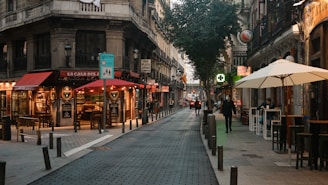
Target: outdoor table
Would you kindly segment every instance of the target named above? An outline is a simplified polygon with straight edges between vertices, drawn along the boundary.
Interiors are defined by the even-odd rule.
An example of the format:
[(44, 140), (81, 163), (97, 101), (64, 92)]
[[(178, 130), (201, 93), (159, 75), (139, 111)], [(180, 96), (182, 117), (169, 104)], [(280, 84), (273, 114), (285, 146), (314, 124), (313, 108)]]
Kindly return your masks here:
[(40, 129), (40, 126), (42, 123), (44, 128), (44, 124), (47, 123), (48, 123), (48, 127), (51, 121), (51, 116), (52, 118), (51, 114), (47, 113), (37, 113), (38, 117), (40, 121), (39, 127)]
[(310, 131), (312, 134), (312, 149), (314, 161), (314, 166), (316, 170), (318, 165), (317, 162), (319, 155), (319, 134), (326, 133), (327, 133), (327, 130), (323, 129), (322, 125), (323, 126), (328, 126), (328, 120), (309, 120), (310, 126)]
[[(290, 137), (291, 139), (290, 135), (291, 135), (289, 127), (291, 125), (299, 125), (299, 119), (304, 117), (301, 115), (287, 115), (288, 121), (288, 125), (286, 119), (286, 115), (281, 115), (281, 123), (282, 125), (280, 133), (281, 133), (280, 135), (281, 149), (283, 145), (286, 146), (286, 142), (288, 143), (288, 147), (290, 147), (291, 144)], [(291, 119), (292, 118), (295, 120), (291, 121)]]

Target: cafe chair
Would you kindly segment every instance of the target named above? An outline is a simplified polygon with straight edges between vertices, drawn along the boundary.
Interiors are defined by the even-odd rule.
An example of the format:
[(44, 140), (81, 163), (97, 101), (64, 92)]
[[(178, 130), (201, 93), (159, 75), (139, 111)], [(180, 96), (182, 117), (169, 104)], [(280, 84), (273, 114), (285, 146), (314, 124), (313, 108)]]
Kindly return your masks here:
[(297, 140), (297, 133), (304, 132), (304, 125), (289, 125), (290, 133), (290, 134), (289, 138), (292, 146), (293, 144), (296, 152)]
[(320, 164), (319, 169), (321, 172), (323, 165), (324, 167), (324, 162), (327, 169), (328, 155), (328, 134), (319, 134), (319, 152)]
[(272, 150), (274, 150), (274, 144), (278, 145), (277, 146), (277, 149), (280, 149), (281, 151), (280, 146), (281, 141), (280, 139), (281, 135), (280, 137), (282, 125), (280, 122), (280, 120), (272, 120), (271, 123), (272, 123), (271, 125), (272, 129), (271, 130), (272, 134), (271, 132), (272, 138)]
[[(303, 160), (308, 160), (308, 166), (310, 166), (311, 171), (312, 169), (312, 147), (311, 145), (312, 135), (313, 134), (304, 132), (300, 132), (296, 134), (297, 141), (296, 148), (296, 169), (298, 169), (300, 162), (300, 167), (303, 167)], [(305, 155), (305, 151), (307, 150), (307, 155)]]

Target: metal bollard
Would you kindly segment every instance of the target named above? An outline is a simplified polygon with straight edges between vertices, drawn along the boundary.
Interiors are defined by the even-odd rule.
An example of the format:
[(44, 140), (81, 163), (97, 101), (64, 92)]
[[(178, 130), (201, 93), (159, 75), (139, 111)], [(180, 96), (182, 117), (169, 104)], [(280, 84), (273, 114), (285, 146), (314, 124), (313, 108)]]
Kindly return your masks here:
[(6, 166), (6, 162), (4, 161), (0, 161), (0, 185), (5, 185), (5, 176)]
[(25, 142), (24, 133), (23, 135), (24, 131), (23, 129), (20, 129), (21, 142)]
[(128, 129), (132, 130), (132, 119), (130, 119), (130, 128)]
[(46, 170), (47, 170), (51, 169), (50, 158), (49, 157), (48, 148), (47, 147), (43, 147), (43, 153), (45, 165)]
[(212, 136), (212, 155), (215, 156), (216, 154), (216, 136)]
[(208, 125), (205, 125), (205, 139), (208, 139), (208, 134), (209, 136), (208, 129)]
[(74, 132), (77, 132), (77, 122), (75, 122), (73, 123), (74, 127)]
[(103, 133), (102, 132), (102, 128), (101, 127), (102, 123), (101, 122), (101, 118), (99, 118), (98, 121), (98, 126), (99, 134)]
[(49, 133), (49, 148), (52, 149), (53, 149), (53, 133)]
[(61, 137), (58, 137), (57, 140), (57, 157), (61, 157), (61, 152), (62, 154), (61, 149)]
[(41, 145), (41, 132), (39, 129), (37, 132), (37, 145)]
[(153, 114), (151, 114), (151, 120), (153, 123)]
[(136, 127), (138, 127), (138, 118), (136, 118)]
[(238, 168), (236, 166), (232, 166), (231, 169), (230, 181), (230, 185), (237, 185), (238, 173)]
[(223, 171), (223, 146), (218, 146), (218, 170)]
[(125, 124), (126, 123), (122, 122), (122, 133), (125, 133)]

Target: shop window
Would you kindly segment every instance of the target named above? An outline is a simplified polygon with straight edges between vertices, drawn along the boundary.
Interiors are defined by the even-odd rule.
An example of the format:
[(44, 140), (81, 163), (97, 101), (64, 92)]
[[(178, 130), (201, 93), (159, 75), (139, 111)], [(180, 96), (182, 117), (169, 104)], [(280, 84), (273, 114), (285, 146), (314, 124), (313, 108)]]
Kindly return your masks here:
[(98, 54), (102, 52), (106, 51), (106, 46), (105, 42), (106, 38), (105, 32), (95, 31), (78, 31), (76, 37), (76, 54), (75, 59), (76, 63), (76, 67), (98, 67)]
[(35, 39), (36, 46), (35, 50), (35, 68), (38, 69), (51, 68), (51, 45), (50, 34), (48, 33), (44, 34), (41, 34), (36, 36)]
[(14, 91), (13, 95), (12, 96), (12, 112), (13, 116), (20, 116), (29, 115), (28, 108), (28, 104), (29, 102), (27, 96), (27, 91)]
[(27, 66), (26, 48), (26, 41), (24, 40), (16, 40), (18, 41), (14, 41), (14, 51), (13, 53), (14, 71), (21, 70), (26, 70)]

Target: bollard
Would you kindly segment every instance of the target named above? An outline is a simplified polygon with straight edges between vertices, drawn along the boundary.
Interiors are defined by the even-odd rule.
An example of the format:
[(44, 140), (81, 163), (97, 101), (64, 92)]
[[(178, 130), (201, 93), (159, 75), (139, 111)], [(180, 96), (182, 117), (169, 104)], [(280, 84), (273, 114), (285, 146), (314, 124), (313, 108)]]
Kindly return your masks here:
[(216, 136), (212, 136), (212, 155), (215, 156), (216, 154)]
[(138, 127), (138, 118), (136, 118), (136, 127)]
[(126, 123), (122, 122), (122, 133), (125, 133), (125, 124)]
[(74, 127), (74, 131), (76, 134), (77, 130), (77, 122), (75, 122), (73, 123)]
[(20, 129), (21, 142), (25, 142), (24, 133), (23, 135), (24, 131), (23, 129)]
[(52, 149), (53, 149), (53, 133), (49, 133), (49, 148)]
[(61, 157), (61, 137), (58, 137), (57, 140), (57, 157)]
[(54, 122), (49, 123), (51, 124), (52, 130), (53, 132), (54, 130), (54, 124), (55, 126)]
[(232, 166), (231, 169), (230, 184), (231, 185), (237, 185), (238, 172), (238, 168), (236, 166)]
[(218, 146), (218, 170), (223, 171), (223, 146)]
[(208, 125), (205, 125), (205, 139), (208, 139)]
[(98, 121), (98, 130), (100, 135), (102, 132), (102, 128), (101, 127), (102, 123), (101, 122), (101, 118), (99, 118)]
[(47, 147), (43, 147), (43, 153), (45, 165), (46, 170), (47, 170), (51, 169), (50, 158), (49, 157), (48, 148)]
[(130, 119), (130, 128), (128, 129), (132, 130), (132, 119)]
[(151, 120), (153, 123), (153, 114), (151, 114)]
[(6, 162), (4, 161), (0, 161), (0, 185), (5, 185), (5, 176), (6, 166)]
[[(209, 149), (212, 149), (213, 144), (212, 143), (213, 139), (212, 141), (212, 136), (216, 136), (216, 126), (215, 115), (213, 114), (209, 114), (207, 115), (208, 119), (207, 117), (208, 133), (208, 143)], [(217, 149), (215, 148), (214, 148), (215, 150)]]
[(37, 130), (37, 145), (41, 145), (41, 131), (39, 130)]

